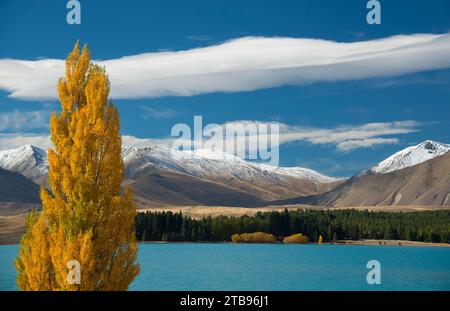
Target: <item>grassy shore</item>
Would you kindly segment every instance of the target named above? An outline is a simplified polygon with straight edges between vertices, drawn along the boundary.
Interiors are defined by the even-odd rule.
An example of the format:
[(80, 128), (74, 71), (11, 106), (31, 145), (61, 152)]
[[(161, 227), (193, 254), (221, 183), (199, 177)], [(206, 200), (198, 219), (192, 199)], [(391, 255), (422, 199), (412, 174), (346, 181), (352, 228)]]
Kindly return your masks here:
[(25, 232), (26, 228), (25, 229), (26, 214), (17, 214), (19, 215), (0, 216), (0, 245), (5, 244), (15, 244), (19, 243), (22, 236)]

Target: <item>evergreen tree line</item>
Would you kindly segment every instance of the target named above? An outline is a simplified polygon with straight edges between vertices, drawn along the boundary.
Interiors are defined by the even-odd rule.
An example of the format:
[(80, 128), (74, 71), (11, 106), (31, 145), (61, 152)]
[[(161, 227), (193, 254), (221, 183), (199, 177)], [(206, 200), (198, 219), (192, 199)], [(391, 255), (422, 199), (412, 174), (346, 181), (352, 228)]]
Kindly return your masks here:
[(229, 216), (207, 217), (200, 219), (195, 219), (178, 213), (166, 212), (152, 212), (138, 213), (136, 217), (136, 233), (139, 241), (230, 241), (233, 234), (256, 232), (260, 231), (272, 234), (280, 239), (293, 234), (300, 233), (308, 236), (311, 242), (317, 242), (321, 234), (324, 241), (333, 241), (347, 239), (387, 239), (450, 243), (450, 210), (437, 211), (409, 212), (400, 213), (361, 211), (352, 209), (342, 210), (315, 210), (307, 209), (291, 211), (285, 210), (281, 212), (259, 212), (253, 216), (247, 216), (233, 217)]

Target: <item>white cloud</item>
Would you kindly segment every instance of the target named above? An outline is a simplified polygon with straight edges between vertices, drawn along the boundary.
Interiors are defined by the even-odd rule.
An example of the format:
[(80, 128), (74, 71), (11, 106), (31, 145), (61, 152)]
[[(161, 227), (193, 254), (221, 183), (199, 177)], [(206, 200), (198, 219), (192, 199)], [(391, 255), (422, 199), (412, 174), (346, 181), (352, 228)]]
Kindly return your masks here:
[(197, 41), (207, 41), (211, 40), (211, 37), (208, 35), (204, 35), (205, 34), (201, 35), (192, 35), (186, 36), (186, 39)]
[(151, 146), (158, 145), (158, 146), (171, 147), (173, 140), (172, 138), (161, 139), (153, 138), (138, 138), (134, 136), (128, 135), (123, 135), (122, 138), (122, 146), (127, 147), (135, 147), (139, 148)]
[[(339, 81), (403, 75), (416, 72), (446, 68), (450, 68), (450, 34), (415, 34), (395, 36), (376, 40), (345, 43), (315, 39), (287, 38), (246, 37), (207, 47), (182, 51), (149, 53), (96, 62), (105, 66), (111, 81), (111, 97), (117, 99), (146, 98), (166, 96), (188, 96), (205, 93), (247, 91), (285, 85), (298, 85), (323, 81)], [(0, 59), (0, 88), (8, 92), (11, 97), (22, 99), (56, 99), (56, 80), (64, 74), (64, 61), (56, 59), (44, 59), (32, 61), (9, 59)]]
[(421, 123), (411, 120), (406, 121), (399, 121), (379, 123), (369, 123), (357, 126), (351, 125), (345, 125), (330, 129), (322, 128), (305, 128), (293, 126), (286, 126), (280, 137), (280, 142), (285, 143), (292, 141), (306, 141), (316, 145), (325, 144), (337, 144), (349, 141), (353, 141), (357, 140), (361, 141), (381, 136), (412, 133), (418, 131), (418, 127), (422, 125)]
[[(50, 135), (38, 135), (31, 133), (0, 133), (0, 150), (4, 150), (16, 148), (28, 144), (33, 145), (45, 150), (49, 148), (53, 148), (53, 145), (51, 141)], [(139, 138), (132, 136), (126, 135), (122, 135), (122, 145), (125, 147), (144, 147), (156, 145), (170, 147), (173, 139), (161, 139), (143, 138)]]
[(175, 110), (167, 108), (162, 108), (158, 107), (158, 108), (143, 106), (139, 106), (140, 109), (144, 111), (144, 118), (163, 119), (169, 119), (174, 117), (177, 113)]
[(346, 152), (356, 149), (363, 148), (367, 148), (372, 147), (376, 145), (393, 144), (397, 144), (400, 140), (396, 138), (365, 138), (367, 139), (346, 140), (348, 141), (339, 142), (337, 145), (337, 149), (341, 151)]
[[(293, 126), (282, 123), (275, 122), (279, 127), (279, 145), (297, 142), (307, 142), (314, 145), (335, 145), (338, 151), (347, 152), (355, 149), (372, 147), (376, 145), (389, 144), (396, 144), (399, 142), (398, 138), (391, 137), (387, 138), (383, 138), (383, 136), (388, 136), (405, 134), (417, 132), (422, 124), (416, 121), (410, 120), (405, 121), (399, 121), (379, 123), (369, 123), (357, 126), (353, 125), (344, 125), (333, 128), (323, 128), (309, 127)], [(267, 126), (275, 123), (255, 121), (233, 121), (218, 126), (224, 133), (227, 125), (232, 128), (238, 125), (244, 125), (253, 124)], [(256, 146), (259, 139), (257, 131), (250, 131), (244, 136), (233, 138), (242, 143), (242, 141), (253, 142), (248, 144), (248, 146)], [(213, 128), (208, 132), (213, 132)]]
[[(361, 148), (368, 148), (379, 145), (396, 144), (400, 141), (398, 138), (392, 136), (417, 132), (422, 124), (415, 121), (393, 121), (395, 122), (375, 123), (370, 123), (357, 126), (352, 125), (340, 126), (333, 128), (322, 128), (291, 126), (281, 123), (276, 123), (279, 127), (279, 145), (272, 144), (272, 147), (298, 142), (305, 142), (313, 145), (334, 146), (338, 152), (349, 152)], [(251, 152), (255, 151), (262, 138), (256, 127), (256, 131), (247, 126), (248, 131), (232, 137), (226, 135), (225, 129), (228, 127), (232, 128), (239, 124), (244, 126), (254, 124), (263, 128), (274, 123), (266, 122), (242, 120), (244, 121), (235, 121), (211, 127), (204, 134), (211, 134), (214, 129), (221, 128), (223, 136), (214, 136), (211, 138), (205, 137), (203, 143), (209, 139), (209, 143), (221, 141), (225, 150), (227, 145), (234, 141), (238, 142), (236, 151), (243, 151)], [(41, 136), (30, 134), (0, 134), (0, 150), (15, 148), (27, 144), (32, 144), (44, 149), (51, 147), (50, 136)], [(156, 145), (170, 147), (177, 137), (157, 138), (139, 138), (128, 135), (122, 135), (122, 144), (126, 147), (143, 147)], [(194, 141), (188, 140), (193, 143), (199, 148), (204, 147), (199, 140)], [(242, 143), (247, 141), (247, 145)]]
[(4, 150), (16, 148), (28, 144), (33, 145), (45, 150), (52, 147), (52, 142), (51, 144), (50, 136), (46, 135), (38, 135), (30, 133), (12, 134), (8, 134), (0, 133), (0, 150)]
[(49, 121), (51, 113), (48, 111), (23, 111), (15, 110), (13, 111), (0, 113), (0, 131), (22, 132), (34, 129), (49, 128)]

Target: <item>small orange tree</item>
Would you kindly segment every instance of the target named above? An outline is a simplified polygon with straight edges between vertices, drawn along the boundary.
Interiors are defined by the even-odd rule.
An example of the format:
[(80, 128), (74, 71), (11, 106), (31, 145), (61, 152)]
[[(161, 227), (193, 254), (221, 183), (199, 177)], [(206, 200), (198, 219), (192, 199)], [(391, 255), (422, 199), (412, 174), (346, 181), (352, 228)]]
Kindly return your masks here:
[[(124, 166), (121, 154), (121, 141), (118, 111), (108, 99), (110, 85), (105, 69), (90, 63), (90, 53), (86, 45), (80, 52), (78, 41), (66, 60), (66, 76), (58, 81), (58, 94), (62, 109), (59, 115), (54, 113), (50, 121), (51, 137), (55, 149), (49, 149), (48, 154), (50, 168), (48, 180), (51, 192), (41, 187), (42, 213), (32, 212), (28, 218), (28, 230), (22, 239), (16, 266), (18, 271), (17, 282), (20, 289), (25, 290), (126, 290), (139, 271), (139, 267), (136, 263), (137, 249), (134, 224), (135, 210), (132, 192), (127, 188), (121, 190)], [(68, 268), (67, 263), (72, 260), (77, 260), (80, 264), (80, 284), (70, 284), (67, 280)]]
[(323, 243), (323, 239), (322, 235), (319, 235), (318, 244), (322, 244)]

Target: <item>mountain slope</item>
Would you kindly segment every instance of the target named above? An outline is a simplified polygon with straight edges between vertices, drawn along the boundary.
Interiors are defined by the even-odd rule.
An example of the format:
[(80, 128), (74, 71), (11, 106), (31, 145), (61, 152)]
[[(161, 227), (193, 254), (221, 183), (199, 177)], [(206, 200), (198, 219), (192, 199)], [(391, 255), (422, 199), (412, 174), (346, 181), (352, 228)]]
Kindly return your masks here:
[(284, 204), (291, 203), (301, 203), (339, 207), (388, 205), (421, 205), (450, 206), (450, 152), (443, 155), (413, 166), (383, 174), (370, 174), (355, 176), (328, 192), (318, 195), (283, 201)]
[[(273, 200), (315, 194), (329, 190), (342, 180), (329, 177), (308, 169), (300, 168), (277, 168), (266, 165), (260, 165), (248, 162), (233, 156), (228, 156), (225, 160), (223, 153), (202, 150), (194, 152), (174, 152), (170, 149), (155, 146), (146, 148), (124, 148), (123, 155), (126, 168), (125, 175), (128, 180), (133, 181), (149, 174), (172, 172), (171, 176), (174, 180), (183, 189), (196, 178), (206, 182), (214, 184), (217, 191), (216, 195), (210, 190), (209, 195), (216, 196), (220, 193), (228, 192), (232, 189), (238, 197), (235, 202), (242, 202), (241, 197), (243, 193), (259, 200)], [(144, 180), (138, 181), (141, 193), (153, 191), (153, 180), (145, 186)], [(209, 200), (213, 198), (190, 197), (197, 202)], [(255, 202), (250, 201), (240, 206), (254, 206)], [(137, 183), (132, 183), (135, 188)], [(174, 204), (172, 199), (169, 204)], [(222, 205), (230, 205), (228, 202)], [(221, 190), (217, 190), (220, 185)]]
[(148, 173), (128, 183), (133, 188), (136, 203), (140, 207), (171, 206), (201, 205), (216, 206), (241, 206), (252, 207), (266, 204), (262, 199), (247, 192), (218, 183), (201, 178), (166, 170), (168, 171), (156, 171)]
[(123, 156), (127, 169), (128, 176), (130, 177), (144, 170), (148, 167), (157, 167), (191, 175), (199, 177), (214, 177), (219, 176), (246, 180), (263, 179), (277, 181), (286, 176), (319, 183), (325, 183), (334, 182), (339, 179), (330, 177), (309, 169), (294, 167), (285, 168), (266, 165), (261, 165), (243, 160), (237, 157), (225, 154), (221, 152), (205, 150), (199, 150), (194, 152), (188, 151), (174, 151), (170, 149), (157, 146), (143, 148), (123, 148)]
[(39, 186), (34, 183), (23, 176), (16, 173), (11, 172), (4, 170), (0, 168), (0, 202), (9, 202), (32, 203), (40, 203), (39, 194)]

